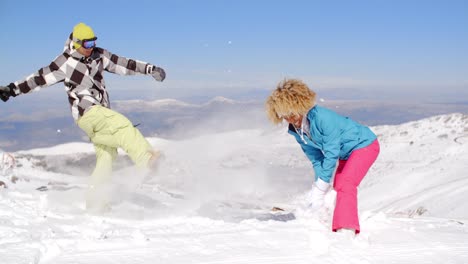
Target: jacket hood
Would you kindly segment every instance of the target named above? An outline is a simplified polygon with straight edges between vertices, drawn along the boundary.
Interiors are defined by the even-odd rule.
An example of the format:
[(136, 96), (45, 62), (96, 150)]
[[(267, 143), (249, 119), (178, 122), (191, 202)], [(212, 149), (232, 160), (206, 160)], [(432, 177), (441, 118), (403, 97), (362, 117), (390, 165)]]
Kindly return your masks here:
[(64, 45), (64, 47), (63, 51), (69, 53), (73, 50), (72, 33), (70, 33), (70, 34)]
[(84, 55), (80, 54), (75, 48), (74, 50), (73, 44), (73, 40), (72, 42), (73, 37), (73, 33), (70, 33), (70, 34), (64, 45), (64, 47), (63, 52), (68, 54), (75, 58), (80, 59), (84, 57)]

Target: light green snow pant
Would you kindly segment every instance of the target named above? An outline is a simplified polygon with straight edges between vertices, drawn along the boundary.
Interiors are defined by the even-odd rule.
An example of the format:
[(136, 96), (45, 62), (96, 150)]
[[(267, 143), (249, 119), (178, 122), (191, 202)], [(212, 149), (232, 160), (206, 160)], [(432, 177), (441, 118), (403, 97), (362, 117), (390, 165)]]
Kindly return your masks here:
[(112, 172), (112, 164), (117, 156), (117, 150), (120, 146), (126, 152), (138, 168), (143, 169), (147, 168), (150, 160), (153, 154), (151, 145), (126, 117), (110, 109), (100, 106), (94, 106), (84, 114), (77, 122), (78, 126), (86, 133), (94, 145), (96, 154), (96, 165), (89, 182), (89, 187), (86, 199), (88, 209), (93, 208), (100, 210), (105, 206), (108, 206), (108, 196), (103, 188), (108, 188)]

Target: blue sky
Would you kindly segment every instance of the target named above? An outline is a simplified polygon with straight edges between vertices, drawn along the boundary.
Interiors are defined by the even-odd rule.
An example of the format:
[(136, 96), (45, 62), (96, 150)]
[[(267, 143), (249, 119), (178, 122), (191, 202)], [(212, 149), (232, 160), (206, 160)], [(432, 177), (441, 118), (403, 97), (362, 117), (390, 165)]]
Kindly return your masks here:
[[(147, 76), (120, 77), (109, 74), (105, 76), (112, 99), (133, 98), (153, 99), (201, 97), (219, 95), (230, 97), (243, 96), (244, 98), (272, 90), (281, 79), (291, 77), (303, 79), (320, 94), (332, 94), (336, 98), (376, 98), (385, 95), (407, 99), (437, 97), (441, 100), (455, 100), (468, 97), (468, 1), (410, 1), (371, 0), (365, 1), (243, 1), (201, 0), (193, 1), (44, 1), (0, 0), (1, 49), (0, 80), (1, 85), (23, 78), (49, 63), (62, 51), (63, 44), (75, 24), (85, 22), (93, 28), (98, 38), (98, 45), (116, 54), (153, 63), (167, 69), (167, 80), (163, 83), (157, 83)], [(41, 92), (48, 98), (65, 97), (62, 83)]]

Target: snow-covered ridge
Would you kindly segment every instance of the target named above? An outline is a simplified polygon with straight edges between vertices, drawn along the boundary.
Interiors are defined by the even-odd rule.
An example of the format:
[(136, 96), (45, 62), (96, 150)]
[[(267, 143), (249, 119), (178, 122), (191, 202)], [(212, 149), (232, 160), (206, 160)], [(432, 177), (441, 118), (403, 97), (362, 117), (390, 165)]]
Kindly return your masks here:
[(90, 153), (94, 153), (94, 148), (91, 143), (77, 142), (68, 143), (62, 144), (47, 148), (40, 148), (22, 151), (16, 152), (19, 154), (25, 154), (41, 156), (46, 155), (65, 155), (69, 154)]
[(227, 98), (220, 96), (216, 96), (218, 97), (215, 97), (206, 103), (205, 104), (205, 105), (216, 104), (230, 104), (241, 103), (241, 102)]
[(173, 99), (161, 99), (150, 101), (139, 100), (135, 100), (115, 101), (114, 103), (118, 109), (132, 109), (132, 111), (136, 111), (144, 109), (150, 109), (155, 110), (155, 108), (193, 108), (208, 107), (215, 104), (242, 104), (242, 102), (237, 101), (226, 98), (225, 97), (217, 96), (207, 102), (203, 104), (192, 104), (184, 102), (179, 100)]
[(409, 122), (399, 125), (386, 125), (373, 127), (374, 132), (381, 134), (380, 140), (390, 140), (394, 141), (399, 139), (406, 140), (420, 140), (428, 137), (433, 138), (438, 138), (442, 139), (446, 138), (450, 138), (454, 140), (463, 138), (466, 134), (468, 137), (468, 115), (457, 113), (454, 114), (442, 115), (431, 117), (416, 121)]
[(194, 107), (198, 106), (181, 101), (173, 99), (160, 99), (158, 100), (149, 101), (141, 100), (131, 100), (119, 101), (115, 101), (114, 104), (117, 108), (123, 111), (130, 110), (135, 111), (139, 111), (152, 109), (159, 108), (169, 108), (174, 107), (178, 108), (189, 107), (187, 108)]

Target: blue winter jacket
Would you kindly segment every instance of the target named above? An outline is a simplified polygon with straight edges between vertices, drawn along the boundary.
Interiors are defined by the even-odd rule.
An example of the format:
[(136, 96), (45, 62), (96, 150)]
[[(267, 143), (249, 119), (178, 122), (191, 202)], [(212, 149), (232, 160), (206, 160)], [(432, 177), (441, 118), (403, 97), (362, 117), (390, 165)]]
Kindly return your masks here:
[(376, 135), (367, 127), (360, 124), (347, 117), (342, 116), (330, 110), (320, 106), (315, 106), (308, 111), (307, 117), (309, 125), (310, 137), (300, 129), (296, 130), (292, 124), (289, 125), (289, 133), (293, 135), (301, 146), (303, 151), (312, 163), (314, 168), (316, 181), (318, 178), (330, 184), (338, 159), (347, 160), (353, 151), (368, 146), (376, 139)]

